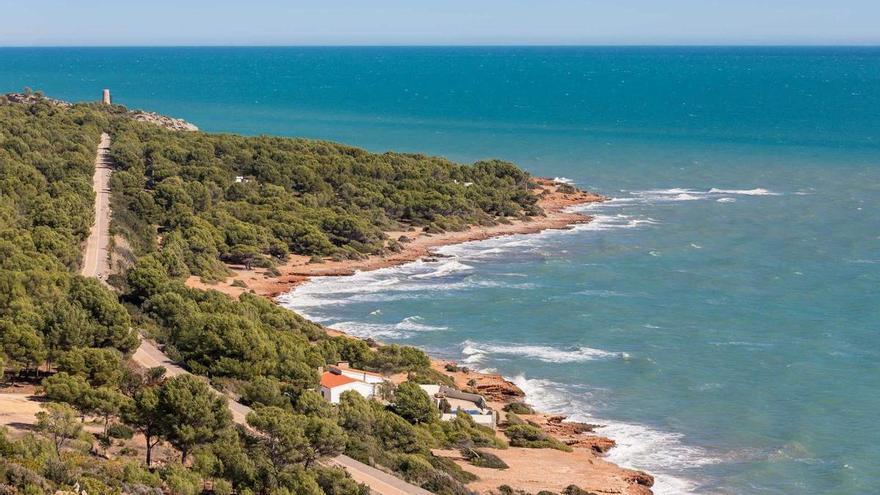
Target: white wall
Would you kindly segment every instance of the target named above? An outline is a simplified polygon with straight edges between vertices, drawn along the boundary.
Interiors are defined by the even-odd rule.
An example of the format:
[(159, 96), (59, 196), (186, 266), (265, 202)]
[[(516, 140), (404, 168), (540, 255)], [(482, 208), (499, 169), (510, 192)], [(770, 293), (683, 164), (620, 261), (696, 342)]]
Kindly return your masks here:
[(370, 384), (377, 384), (383, 382), (384, 378), (377, 376), (361, 372), (351, 369), (340, 368), (342, 375), (359, 380), (364, 381)]
[(371, 398), (375, 392), (375, 387), (374, 385), (361, 382), (352, 382), (329, 389), (325, 387), (321, 387), (321, 395), (332, 404), (338, 404), (342, 393), (349, 390), (354, 390), (366, 398)]

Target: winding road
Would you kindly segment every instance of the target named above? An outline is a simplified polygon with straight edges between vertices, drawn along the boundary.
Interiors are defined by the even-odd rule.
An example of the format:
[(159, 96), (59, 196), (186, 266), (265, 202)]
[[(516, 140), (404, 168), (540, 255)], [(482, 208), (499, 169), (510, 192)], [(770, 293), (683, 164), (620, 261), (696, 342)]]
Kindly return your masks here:
[[(110, 270), (109, 258), (110, 220), (109, 182), (112, 172), (112, 162), (109, 156), (110, 136), (103, 132), (97, 149), (93, 187), (96, 193), (95, 210), (95, 220), (86, 243), (81, 274), (88, 277), (94, 277), (105, 283)], [(328, 463), (344, 468), (356, 482), (367, 485), (372, 493), (380, 495), (432, 495), (430, 492), (349, 457), (343, 454), (328, 460)], [(165, 368), (167, 377), (189, 373), (167, 356), (154, 344), (141, 336), (139, 346), (132, 357), (133, 361), (145, 368), (161, 366)], [(246, 416), (252, 409), (232, 399), (227, 400), (235, 423), (247, 427)], [(214, 390), (218, 395), (226, 395)]]

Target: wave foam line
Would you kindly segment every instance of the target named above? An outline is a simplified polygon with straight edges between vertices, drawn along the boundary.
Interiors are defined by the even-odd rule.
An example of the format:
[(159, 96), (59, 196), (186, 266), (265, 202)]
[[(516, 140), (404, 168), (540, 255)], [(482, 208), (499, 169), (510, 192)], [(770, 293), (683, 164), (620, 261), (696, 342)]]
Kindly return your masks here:
[(462, 345), (462, 352), (466, 357), (464, 361), (470, 363), (477, 363), (490, 354), (525, 357), (551, 363), (561, 363), (584, 362), (598, 359), (619, 358), (626, 359), (630, 357), (626, 352), (614, 352), (582, 346), (566, 349), (562, 349), (549, 346), (535, 345), (492, 344), (476, 343), (467, 339)]
[(569, 386), (543, 379), (529, 379), (521, 374), (510, 380), (526, 393), (526, 401), (537, 409), (544, 412), (567, 415), (570, 421), (601, 424), (597, 432), (615, 440), (616, 446), (609, 451), (607, 458), (618, 465), (634, 469), (643, 469), (655, 476), (654, 495), (681, 495), (694, 493), (698, 484), (682, 475), (684, 470), (698, 466), (717, 463), (721, 460), (712, 456), (703, 449), (683, 444), (681, 434), (657, 430), (640, 424), (609, 421), (591, 415), (590, 392), (581, 387)]
[(394, 324), (368, 323), (357, 321), (345, 321), (333, 324), (332, 327), (354, 336), (362, 338), (387, 338), (404, 339), (410, 337), (414, 333), (440, 331), (448, 330), (448, 327), (442, 326), (434, 326), (420, 323), (423, 319), (418, 315), (405, 318), (399, 322)]
[[(700, 190), (688, 188), (671, 188), (667, 189), (656, 189), (640, 191), (630, 191), (632, 198), (620, 198), (619, 202), (662, 202), (703, 200), (720, 196), (734, 196), (738, 195), (747, 196), (781, 196), (782, 193), (771, 191), (764, 188), (740, 189), (711, 188), (707, 190)], [(614, 203), (614, 199), (610, 202)]]

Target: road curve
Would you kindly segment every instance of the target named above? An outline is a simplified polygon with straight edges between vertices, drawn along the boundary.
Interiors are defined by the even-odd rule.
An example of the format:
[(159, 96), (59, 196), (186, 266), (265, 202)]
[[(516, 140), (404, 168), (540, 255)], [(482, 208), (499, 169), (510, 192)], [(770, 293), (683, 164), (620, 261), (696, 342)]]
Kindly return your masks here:
[[(103, 132), (97, 152), (93, 185), (96, 194), (95, 207), (95, 220), (86, 243), (81, 274), (88, 277), (94, 277), (106, 284), (106, 278), (110, 270), (108, 253), (110, 216), (109, 182), (112, 171), (112, 162), (109, 157), (110, 136)], [(328, 464), (333, 464), (344, 468), (356, 482), (366, 484), (372, 493), (380, 495), (433, 495), (427, 491), (377, 469), (343, 455), (328, 460)], [(164, 367), (168, 377), (189, 373), (162, 352), (155, 344), (141, 337), (139, 346), (131, 358), (143, 368)], [(253, 409), (229, 398), (228, 403), (235, 423), (247, 427), (246, 416)], [(214, 390), (218, 395), (226, 395)]]

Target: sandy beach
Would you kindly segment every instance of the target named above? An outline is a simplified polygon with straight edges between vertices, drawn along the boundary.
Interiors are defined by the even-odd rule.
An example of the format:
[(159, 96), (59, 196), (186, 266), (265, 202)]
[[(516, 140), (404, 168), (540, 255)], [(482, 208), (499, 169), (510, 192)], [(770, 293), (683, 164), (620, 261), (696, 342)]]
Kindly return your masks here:
[[(400, 252), (382, 256), (371, 256), (361, 260), (311, 262), (307, 256), (293, 256), (276, 270), (281, 274), (273, 277), (264, 268), (246, 269), (240, 266), (229, 266), (231, 276), (220, 282), (207, 283), (195, 276), (186, 280), (189, 287), (218, 290), (234, 298), (247, 291), (272, 299), (317, 276), (342, 276), (399, 265), (435, 256), (432, 250), (439, 247), (507, 235), (536, 233), (551, 229), (566, 229), (591, 220), (590, 216), (568, 211), (573, 206), (607, 200), (602, 196), (582, 191), (572, 191), (551, 179), (537, 178), (533, 190), (545, 215), (488, 226), (473, 226), (463, 231), (429, 234), (416, 230), (387, 232), (388, 239), (406, 239)], [(503, 484), (533, 493), (543, 490), (560, 491), (572, 484), (591, 492), (636, 495), (650, 494), (653, 478), (646, 473), (620, 467), (603, 459), (603, 454), (615, 444), (613, 440), (592, 433), (590, 425), (566, 422), (563, 417), (536, 412), (522, 418), (573, 448), (572, 453), (549, 449), (507, 448), (490, 450), (511, 467), (503, 470), (474, 467), (462, 458), (458, 451), (437, 450), (434, 454), (451, 458), (465, 469), (480, 477), (468, 486), (479, 493), (490, 493)], [(451, 373), (447, 368), (448, 361), (432, 359), (433, 368), (451, 377), (461, 389), (471, 388), (485, 396), (493, 408), (504, 418), (503, 408), (507, 403), (527, 401), (524, 392), (500, 375), (479, 372), (463, 368)], [(405, 375), (396, 375), (391, 379), (397, 383), (406, 379)], [(338, 330), (327, 328), (329, 334), (346, 335)], [(503, 438), (503, 429), (496, 433)]]

